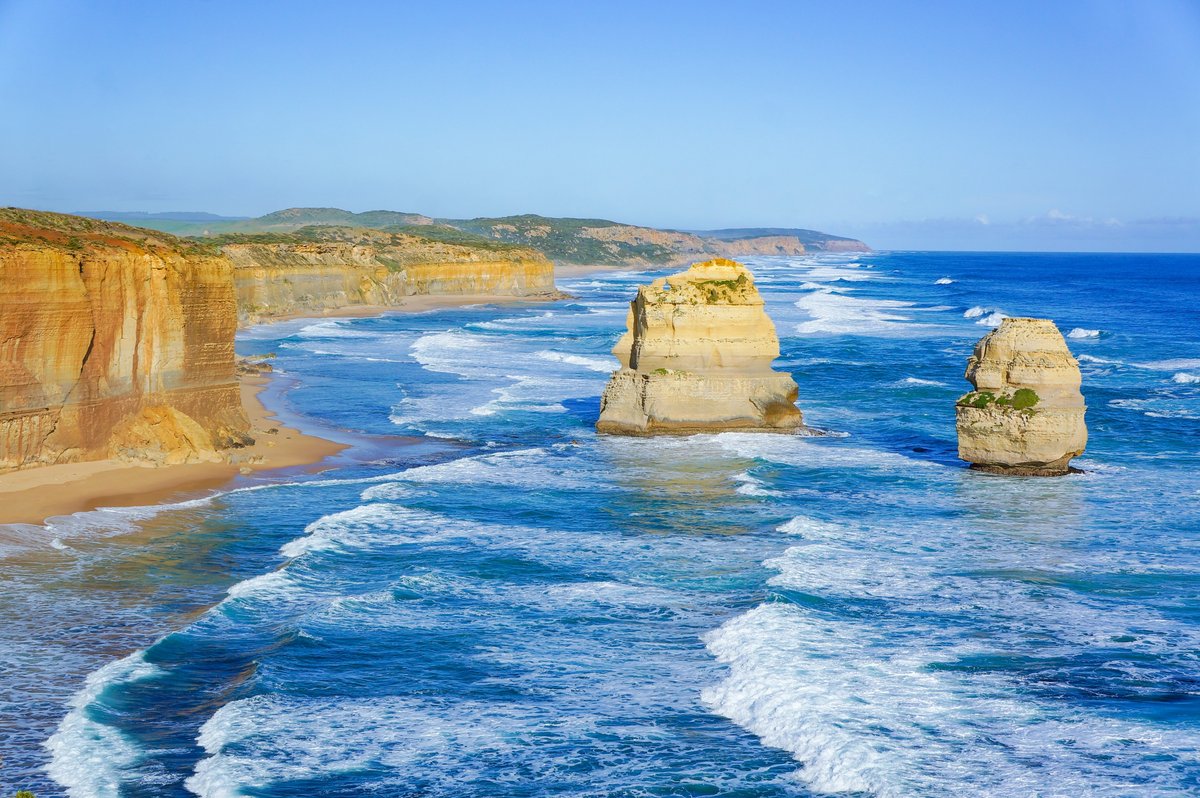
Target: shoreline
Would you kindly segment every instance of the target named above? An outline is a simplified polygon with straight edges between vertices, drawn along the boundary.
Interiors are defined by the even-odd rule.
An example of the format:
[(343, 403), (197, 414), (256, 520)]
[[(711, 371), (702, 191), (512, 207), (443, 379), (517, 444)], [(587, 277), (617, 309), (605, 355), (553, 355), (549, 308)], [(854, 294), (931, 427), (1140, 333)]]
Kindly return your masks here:
[[(249, 418), (254, 445), (232, 452), (234, 462), (198, 463), (164, 466), (139, 465), (111, 459), (35, 467), (0, 474), (0, 525), (43, 525), (52, 518), (109, 507), (150, 506), (203, 497), (234, 482), (239, 476), (299, 468), (309, 473), (322, 470), (323, 461), (351, 447), (283, 424), (274, 410), (264, 404), (262, 397), (277, 376), (267, 373), (238, 375), (243, 408)], [(406, 298), (403, 304), (391, 306), (360, 305), (259, 317), (238, 329), (304, 318), (354, 318), (378, 316), (388, 312), (415, 313), (480, 304), (508, 304), (555, 300), (556, 296), (467, 295), (419, 295)], [(597, 267), (578, 267), (596, 271)]]
[(258, 374), (238, 376), (244, 410), (249, 418), (254, 444), (233, 453), (237, 462), (195, 463), (165, 466), (145, 466), (110, 459), (39, 467), (0, 474), (0, 525), (17, 524), (42, 525), (51, 518), (108, 507), (148, 506), (202, 497), (228, 484), (241, 475), (299, 467), (319, 467), (323, 461), (349, 447), (284, 425), (261, 398), (272, 378)]
[[(52, 518), (114, 506), (150, 506), (203, 497), (231, 484), (241, 476), (297, 468), (309, 473), (322, 471), (324, 461), (351, 447), (284, 424), (262, 398), (277, 376), (267, 373), (238, 374), (242, 407), (249, 418), (254, 445), (232, 452), (234, 462), (180, 464), (176, 466), (147, 466), (112, 460), (99, 460), (15, 470), (0, 475), (0, 527), (15, 523), (42, 526)], [(321, 311), (304, 311), (254, 319), (238, 329), (304, 318), (367, 318), (389, 313), (421, 313), (471, 305), (494, 305), (557, 300), (565, 296), (536, 295), (524, 296), (476, 294), (411, 295), (400, 305), (353, 305)], [(601, 271), (595, 266), (571, 266), (569, 276), (577, 276), (576, 270)]]

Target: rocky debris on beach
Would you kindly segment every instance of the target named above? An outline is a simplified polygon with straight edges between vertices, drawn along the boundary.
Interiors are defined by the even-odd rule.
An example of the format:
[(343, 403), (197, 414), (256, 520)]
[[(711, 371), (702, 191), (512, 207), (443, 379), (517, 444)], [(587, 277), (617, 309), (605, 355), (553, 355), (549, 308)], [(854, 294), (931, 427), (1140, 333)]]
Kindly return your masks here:
[(695, 264), (688, 270), (640, 287), (627, 315), (627, 331), (612, 350), (622, 367), (614, 372), (603, 394), (597, 430), (603, 433), (638, 435), (733, 430), (792, 431), (802, 426), (802, 414), (795, 404), (799, 389), (790, 375), (771, 370), (772, 361), (779, 356), (779, 341), (750, 271), (733, 260), (717, 259)]
[(958, 400), (956, 411), (959, 457), (971, 463), (973, 468), (995, 473), (1026, 475), (1059, 475), (1068, 473), (1071, 459), (1083, 453), (1087, 440), (1084, 399), (1080, 391), (1081, 376), (1078, 364), (1071, 354), (1060, 331), (1050, 319), (1006, 318), (977, 344), (968, 364), (965, 376), (975, 388)]
[(271, 362), (277, 355), (273, 352), (264, 354), (247, 356), (238, 358), (236, 365), (236, 371), (238, 375), (245, 376), (252, 376), (269, 373), (273, 372), (273, 366)]

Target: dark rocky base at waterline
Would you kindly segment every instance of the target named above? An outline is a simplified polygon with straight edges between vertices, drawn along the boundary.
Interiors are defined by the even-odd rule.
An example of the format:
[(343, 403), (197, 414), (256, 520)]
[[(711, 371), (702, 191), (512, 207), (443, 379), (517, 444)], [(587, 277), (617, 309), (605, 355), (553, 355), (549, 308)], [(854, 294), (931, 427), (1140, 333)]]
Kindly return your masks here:
[(972, 463), (969, 467), (973, 470), (985, 473), (1009, 476), (1033, 476), (1037, 477), (1060, 476), (1085, 473), (1082, 469), (1067, 465), (1052, 464), (1048, 465), (1019, 465), (1011, 466), (988, 464)]

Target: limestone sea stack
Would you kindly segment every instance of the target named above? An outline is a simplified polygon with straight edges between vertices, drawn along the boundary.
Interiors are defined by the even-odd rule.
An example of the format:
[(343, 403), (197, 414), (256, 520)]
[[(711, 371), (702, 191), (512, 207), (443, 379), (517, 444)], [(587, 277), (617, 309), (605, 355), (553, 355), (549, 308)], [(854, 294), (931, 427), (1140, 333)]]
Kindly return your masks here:
[(602, 433), (638, 435), (735, 430), (790, 431), (802, 426), (802, 414), (795, 404), (799, 390), (790, 375), (771, 370), (772, 361), (779, 356), (779, 339), (749, 270), (733, 260), (718, 259), (692, 265), (688, 270), (640, 287), (627, 316), (627, 331), (612, 350), (622, 367), (613, 374), (603, 394), (597, 430)]
[(971, 463), (973, 468), (998, 473), (1025, 475), (1060, 475), (1068, 472), (1071, 459), (1083, 453), (1087, 440), (1084, 399), (1080, 391), (1081, 376), (1077, 361), (1072, 356), (1061, 333), (1050, 319), (1008, 318), (977, 343), (964, 374), (975, 388), (960, 399), (956, 409), (959, 457)]

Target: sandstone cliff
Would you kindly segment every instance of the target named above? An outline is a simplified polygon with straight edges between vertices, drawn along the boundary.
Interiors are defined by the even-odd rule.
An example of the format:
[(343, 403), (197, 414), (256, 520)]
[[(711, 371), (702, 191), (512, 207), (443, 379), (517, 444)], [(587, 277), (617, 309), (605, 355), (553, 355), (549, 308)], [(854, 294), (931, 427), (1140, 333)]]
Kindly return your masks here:
[(215, 252), (163, 234), (76, 217), (8, 208), (0, 210), (0, 422), (0, 469), (107, 458), (170, 463), (220, 459), (219, 449), (245, 445), (247, 425), (234, 375), (235, 302), (230, 261)]
[(1068, 473), (1070, 460), (1083, 452), (1087, 441), (1084, 399), (1080, 392), (1081, 376), (1077, 361), (1071, 355), (1062, 335), (1050, 319), (1008, 318), (979, 342), (968, 362), (966, 377), (976, 389), (959, 399), (956, 414), (960, 458), (985, 471), (1028, 475), (1055, 475)]
[(357, 305), (395, 306), (411, 295), (493, 295), (548, 298), (557, 296), (552, 264), (535, 250), (484, 241), (463, 243), (437, 240), (432, 232), (425, 235), (350, 228), (319, 227), (305, 228), (290, 236), (268, 235), (221, 238), (222, 251), (233, 263), (239, 318), (246, 323), (273, 316), (328, 310)]
[(771, 370), (771, 363), (779, 354), (779, 342), (750, 272), (740, 263), (719, 259), (693, 265), (689, 270), (640, 287), (627, 318), (627, 331), (612, 351), (622, 363), (604, 390), (597, 430), (603, 433), (631, 434), (680, 433), (737, 429), (787, 431), (801, 427), (803, 417), (794, 403), (799, 391), (791, 376)]

